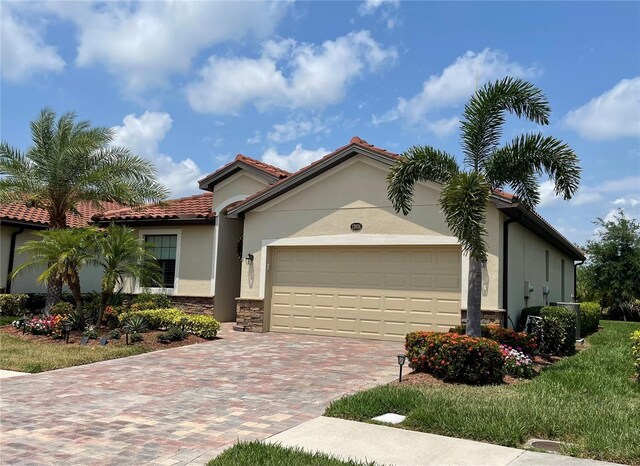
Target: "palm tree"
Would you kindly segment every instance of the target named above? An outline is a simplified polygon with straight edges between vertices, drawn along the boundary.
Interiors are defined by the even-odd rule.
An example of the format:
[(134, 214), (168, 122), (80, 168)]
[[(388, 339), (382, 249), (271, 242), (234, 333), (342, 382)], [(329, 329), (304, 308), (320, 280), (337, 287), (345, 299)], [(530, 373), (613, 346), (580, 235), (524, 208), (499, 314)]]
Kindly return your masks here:
[(474, 94), (464, 109), (461, 126), (461, 140), (464, 157), (464, 167), (460, 167), (452, 155), (429, 146), (411, 148), (404, 153), (401, 159), (391, 170), (388, 176), (388, 195), (396, 211), (407, 215), (411, 210), (415, 183), (419, 181), (435, 181), (443, 185), (439, 202), (449, 228), (458, 239), (469, 259), (469, 283), (467, 303), (467, 335), (480, 336), (481, 306), (481, 264), (487, 258), (486, 231), (486, 210), (492, 190), (510, 187), (521, 204), (533, 210), (540, 201), (538, 177), (544, 173), (554, 182), (556, 194), (569, 200), (579, 187), (580, 171), (578, 157), (568, 145), (550, 136), (545, 136), (540, 133), (527, 133), (501, 145), (502, 132), (506, 112), (525, 118), (539, 125), (549, 124), (550, 106), (542, 91), (525, 81), (508, 77), (485, 85)]
[[(100, 202), (115, 202), (130, 206), (163, 200), (167, 197), (167, 190), (156, 179), (155, 169), (147, 160), (131, 153), (128, 149), (110, 145), (113, 139), (113, 130), (103, 127), (92, 127), (89, 121), (76, 121), (75, 112), (65, 113), (56, 122), (56, 112), (46, 107), (31, 124), (32, 147), (23, 152), (4, 141), (0, 142), (0, 203), (18, 202), (45, 209), (49, 215), (49, 225), (51, 229), (65, 228), (67, 224), (67, 214), (75, 212), (79, 202), (90, 203), (100, 209)], [(60, 299), (61, 281), (53, 274), (48, 284), (48, 308)]]
[(98, 236), (93, 253), (93, 261), (104, 269), (101, 285), (101, 306), (97, 321), (99, 326), (105, 308), (113, 295), (116, 286), (123, 284), (123, 279), (127, 276), (138, 280), (143, 283), (160, 283), (162, 278), (162, 272), (152, 252), (153, 245), (143, 242), (135, 237), (133, 229), (125, 226), (119, 226), (111, 224)]
[(39, 282), (50, 282), (52, 278), (68, 285), (76, 304), (76, 308), (79, 316), (83, 315), (82, 309), (83, 305), (79, 274), (82, 267), (92, 262), (91, 248), (95, 241), (96, 230), (92, 228), (67, 228), (43, 231), (35, 233), (40, 239), (28, 241), (16, 251), (21, 254), (28, 254), (27, 260), (12, 272), (12, 278), (27, 270), (38, 269), (44, 267), (44, 271), (38, 277)]

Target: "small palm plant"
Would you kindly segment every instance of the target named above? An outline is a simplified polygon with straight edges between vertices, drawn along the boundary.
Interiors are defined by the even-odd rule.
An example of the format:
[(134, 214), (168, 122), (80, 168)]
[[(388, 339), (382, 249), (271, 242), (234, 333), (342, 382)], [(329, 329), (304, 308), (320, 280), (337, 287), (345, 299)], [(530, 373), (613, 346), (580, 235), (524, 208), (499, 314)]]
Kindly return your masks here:
[(142, 333), (148, 331), (148, 321), (144, 316), (134, 315), (127, 318), (124, 323), (124, 327), (131, 333)]
[(475, 93), (465, 107), (461, 125), (461, 137), (465, 169), (461, 168), (452, 155), (429, 146), (410, 148), (388, 174), (388, 196), (396, 211), (408, 215), (412, 207), (414, 187), (417, 181), (433, 181), (443, 185), (439, 202), (449, 228), (458, 239), (464, 252), (470, 256), (467, 307), (467, 334), (480, 337), (481, 307), (481, 263), (487, 259), (486, 230), (486, 211), (492, 191), (510, 186), (521, 205), (533, 210), (540, 201), (538, 177), (546, 173), (554, 183), (556, 193), (569, 200), (579, 187), (580, 171), (578, 158), (568, 145), (550, 136), (534, 133), (518, 136), (508, 143), (501, 145), (502, 132), (506, 112), (528, 119), (539, 125), (549, 124), (550, 106), (542, 91), (525, 81), (508, 77), (484, 86)]

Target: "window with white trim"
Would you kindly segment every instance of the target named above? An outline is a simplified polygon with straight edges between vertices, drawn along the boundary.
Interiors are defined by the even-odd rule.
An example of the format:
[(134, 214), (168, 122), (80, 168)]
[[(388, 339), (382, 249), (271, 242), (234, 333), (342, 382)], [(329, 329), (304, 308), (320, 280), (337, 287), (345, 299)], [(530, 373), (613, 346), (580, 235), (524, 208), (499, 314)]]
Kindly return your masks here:
[(177, 235), (173, 234), (169, 235), (145, 235), (144, 238), (146, 242), (153, 245), (151, 251), (162, 271), (162, 286), (166, 288), (174, 288), (176, 265)]

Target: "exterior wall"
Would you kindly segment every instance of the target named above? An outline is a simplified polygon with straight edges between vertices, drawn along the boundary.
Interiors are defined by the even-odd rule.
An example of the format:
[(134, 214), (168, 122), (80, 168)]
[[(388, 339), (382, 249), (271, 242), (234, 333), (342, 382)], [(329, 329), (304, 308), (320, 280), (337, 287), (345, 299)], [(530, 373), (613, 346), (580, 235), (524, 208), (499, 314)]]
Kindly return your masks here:
[[(515, 325), (517, 325), (522, 309), (527, 306), (540, 306), (552, 302), (562, 301), (562, 292), (561, 261), (564, 260), (564, 301), (573, 301), (574, 265), (573, 260), (556, 249), (551, 245), (520, 225), (514, 222), (509, 225), (508, 278), (508, 306), (509, 316)], [(528, 281), (535, 287), (526, 303), (524, 296), (524, 281)], [(546, 280), (545, 251), (549, 251), (549, 281)], [(542, 287), (546, 285), (550, 287), (550, 293), (546, 301)]]
[[(12, 280), (11, 289), (11, 293), (42, 293), (46, 292), (46, 284), (37, 282), (38, 276), (43, 272), (43, 268), (31, 270), (26, 270)], [(11, 233), (17, 229), (4, 226), (0, 228), (0, 266), (3, 270), (0, 273), (0, 288), (5, 287), (8, 268), (8, 261)], [(96, 291), (100, 291), (101, 287), (102, 269), (95, 266), (86, 266), (80, 270), (80, 281), (82, 292)], [(16, 250), (28, 241), (38, 239), (38, 237), (34, 234), (35, 230), (26, 230), (16, 237)], [(16, 252), (14, 259), (14, 270), (25, 262), (28, 258), (26, 254), (20, 254)], [(69, 291), (66, 286), (63, 291)]]
[(241, 262), (238, 258), (237, 249), (237, 244), (239, 239), (243, 233), (243, 224), (241, 220), (229, 218), (221, 214), (218, 218), (217, 239), (218, 245), (216, 259), (216, 277), (215, 286), (216, 308), (215, 317), (222, 322), (230, 322), (236, 320), (236, 300), (240, 295), (240, 284)]
[(214, 186), (213, 197), (213, 207), (218, 215), (220, 214), (218, 207), (223, 208), (232, 202), (243, 199), (267, 187), (268, 183), (265, 179), (249, 173), (244, 170), (235, 174)]
[[(212, 297), (211, 286), (214, 237), (214, 228), (212, 224), (204, 225), (181, 225), (161, 227), (134, 228), (134, 234), (141, 238), (150, 234), (175, 234), (179, 235), (176, 257), (176, 266), (177, 288), (166, 290), (167, 294), (177, 296)], [(124, 293), (138, 293), (144, 291), (135, 285), (131, 279), (126, 279), (123, 288)], [(166, 291), (159, 288), (148, 291)]]
[[(356, 156), (266, 204), (246, 214), (244, 224), (244, 257), (249, 253), (254, 255), (253, 265), (243, 263), (242, 274), (241, 297), (247, 299), (264, 299), (266, 286), (261, 284), (262, 276), (266, 277), (262, 254), (267, 250), (263, 247), (270, 241), (286, 238), (308, 238), (313, 245), (317, 238), (325, 237), (329, 244), (357, 244), (358, 240), (396, 241), (392, 244), (410, 244), (410, 238), (451, 244), (458, 243), (449, 231), (438, 205), (439, 186), (431, 183), (417, 185), (414, 197), (414, 207), (409, 215), (396, 214), (387, 197), (386, 186), (388, 166), (362, 156)], [(488, 221), (489, 253), (483, 298), (483, 309), (498, 309), (499, 275), (499, 214), (492, 205), (489, 210), (490, 222)], [(463, 306), (466, 301), (467, 277), (467, 259), (463, 257), (461, 295)], [(364, 226), (360, 232), (352, 232), (349, 225), (357, 221)]]

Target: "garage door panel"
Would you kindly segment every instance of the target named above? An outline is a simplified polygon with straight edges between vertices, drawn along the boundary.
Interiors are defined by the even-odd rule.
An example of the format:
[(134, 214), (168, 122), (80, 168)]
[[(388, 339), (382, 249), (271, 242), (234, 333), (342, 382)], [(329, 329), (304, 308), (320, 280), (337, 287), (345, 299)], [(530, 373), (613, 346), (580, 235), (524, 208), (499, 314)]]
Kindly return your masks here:
[(349, 247), (345, 248), (277, 248), (273, 255), (271, 302), (271, 331), (347, 336), (372, 339), (403, 340), (406, 332), (420, 330), (446, 330), (460, 322), (460, 250), (454, 247), (426, 247), (392, 248)]

